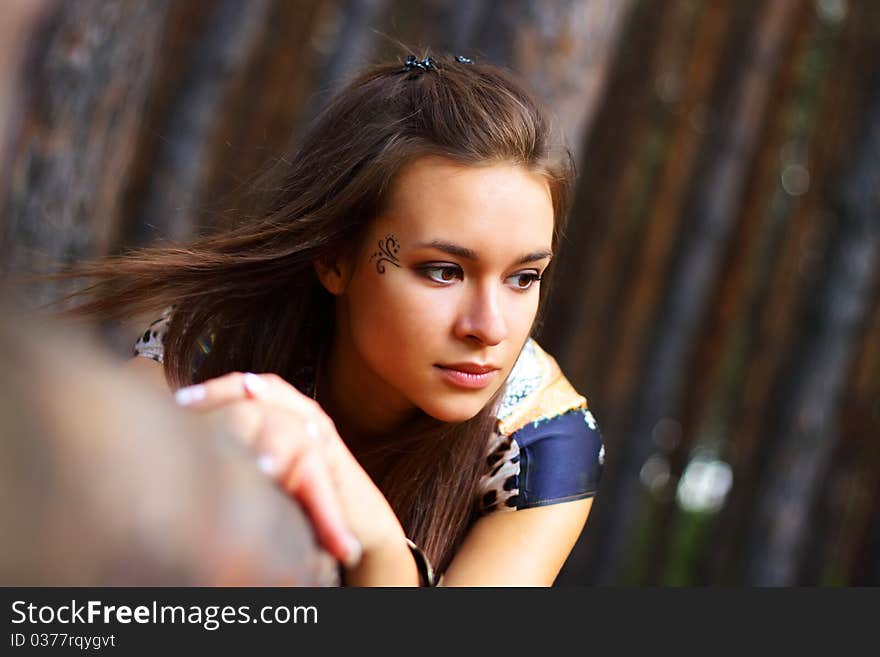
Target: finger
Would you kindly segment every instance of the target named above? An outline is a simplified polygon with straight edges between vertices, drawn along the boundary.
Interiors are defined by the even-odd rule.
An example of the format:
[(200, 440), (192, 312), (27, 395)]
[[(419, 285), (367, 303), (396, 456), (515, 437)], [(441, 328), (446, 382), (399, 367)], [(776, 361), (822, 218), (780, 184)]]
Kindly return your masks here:
[(269, 373), (260, 375), (250, 374), (244, 374), (244, 385), (254, 399), (267, 402), (281, 408), (286, 409), (304, 418), (304, 430), (306, 437), (324, 443), (342, 443), (341, 439), (332, 420), (318, 403), (304, 395), (282, 378), (277, 375)]
[(208, 380), (199, 384), (189, 386), (178, 389), (174, 394), (175, 401), (180, 405), (207, 409), (228, 402), (247, 398), (246, 392), (243, 383), (244, 374), (239, 372), (233, 372), (222, 376)]
[(267, 402), (306, 417), (305, 434), (315, 440), (327, 442), (342, 443), (333, 422), (320, 406), (277, 375), (234, 372), (193, 386), (182, 388), (175, 393), (175, 398), (178, 404), (202, 411), (214, 409), (232, 401), (251, 398), (260, 401)]
[(312, 401), (275, 374), (259, 375), (249, 373), (233, 372), (222, 376), (208, 380), (202, 383), (182, 388), (175, 392), (175, 401), (180, 405), (205, 410), (237, 400), (257, 397), (258, 391), (261, 399), (302, 411), (307, 408)]
[(264, 415), (260, 434), (257, 438), (255, 445), (261, 470), (276, 479), (287, 493), (298, 500), (310, 517), (319, 540), (334, 557), (347, 564), (356, 563), (360, 556), (360, 546), (348, 529), (331, 473), (326, 461), (323, 445), (292, 428), (296, 418), (290, 412), (269, 406), (263, 409)]
[(248, 393), (252, 397), (298, 413), (304, 413), (317, 416), (326, 415), (320, 405), (309, 397), (303, 394), (283, 378), (273, 373), (258, 374), (246, 373), (243, 377), (243, 384)]
[(282, 486), (299, 501), (310, 517), (318, 539), (333, 556), (349, 567), (356, 565), (362, 554), (362, 549), (359, 543), (349, 530), (328, 470), (319, 452), (314, 449), (308, 449), (296, 460), (282, 482)]
[(305, 435), (302, 418), (288, 412), (280, 410), (270, 406), (262, 406), (261, 410), (263, 417), (261, 429), (254, 442), (254, 448), (258, 456), (258, 462), (262, 470), (267, 474), (274, 477), (278, 477), (290, 469), (294, 461), (302, 452), (313, 444), (313, 440)]
[(216, 417), (219, 424), (242, 443), (250, 447), (254, 447), (263, 426), (265, 413), (256, 402), (249, 400), (238, 400), (215, 408), (205, 409), (205, 414), (210, 417)]

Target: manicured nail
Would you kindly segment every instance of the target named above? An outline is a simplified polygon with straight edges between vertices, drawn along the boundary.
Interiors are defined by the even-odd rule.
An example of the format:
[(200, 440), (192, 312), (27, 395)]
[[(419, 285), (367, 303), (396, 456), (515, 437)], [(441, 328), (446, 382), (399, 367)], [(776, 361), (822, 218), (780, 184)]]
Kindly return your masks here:
[(363, 553), (363, 549), (360, 543), (353, 535), (349, 535), (346, 540), (348, 557), (344, 561), (344, 566), (349, 569), (355, 567), (360, 563)]
[(259, 469), (266, 475), (272, 476), (276, 473), (277, 467), (275, 459), (271, 455), (263, 454), (258, 457), (257, 462)]
[(246, 373), (244, 376), (244, 385), (247, 390), (253, 394), (258, 394), (262, 392), (266, 389), (268, 384), (256, 374), (252, 373)]
[(185, 406), (204, 399), (206, 395), (206, 391), (204, 385), (196, 385), (192, 386), (181, 388), (175, 392), (174, 396), (177, 403)]

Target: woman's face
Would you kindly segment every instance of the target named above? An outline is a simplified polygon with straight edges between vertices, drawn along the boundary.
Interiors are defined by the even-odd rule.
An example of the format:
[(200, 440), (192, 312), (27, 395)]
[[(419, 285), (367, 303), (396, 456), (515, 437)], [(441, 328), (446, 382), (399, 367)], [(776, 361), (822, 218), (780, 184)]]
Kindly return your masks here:
[[(405, 168), (397, 179), (388, 210), (374, 224), (358, 256), (346, 265), (348, 279), (338, 300), (336, 340), (346, 340), (351, 369), (358, 372), (358, 379), (386, 407), (417, 406), (430, 416), (446, 422), (461, 422), (476, 415), (506, 380), (527, 338), (538, 310), (540, 277), (549, 263), (554, 222), (551, 194), (543, 177), (511, 164), (469, 168), (438, 157), (423, 157)], [(461, 373), (479, 366), (496, 368), (480, 377)], [(383, 395), (397, 398), (380, 400)]]

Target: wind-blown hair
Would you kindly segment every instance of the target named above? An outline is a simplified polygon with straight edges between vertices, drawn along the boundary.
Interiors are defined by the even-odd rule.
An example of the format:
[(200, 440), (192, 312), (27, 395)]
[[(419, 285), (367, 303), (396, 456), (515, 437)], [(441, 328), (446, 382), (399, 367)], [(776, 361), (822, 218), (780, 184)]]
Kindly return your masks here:
[[(203, 381), (233, 371), (275, 372), (304, 391), (316, 359), (333, 333), (335, 298), (319, 283), (313, 264), (316, 259), (351, 253), (359, 249), (372, 222), (386, 209), (397, 174), (415, 159), (433, 154), (470, 167), (510, 162), (542, 175), (547, 181), (554, 210), (553, 250), (556, 254), (569, 206), (575, 170), (569, 149), (557, 134), (547, 111), (511, 72), (489, 63), (462, 63), (449, 55), (433, 56), (437, 69), (406, 71), (401, 62), (380, 63), (364, 69), (335, 94), (308, 127), (298, 146), (255, 183), (260, 205), (239, 215), (229, 228), (182, 245), (147, 248), (78, 265), (75, 270), (61, 275), (93, 278), (92, 284), (77, 294), (90, 297), (71, 312), (119, 319), (175, 306), (166, 339), (164, 368), (168, 379), (175, 386)], [(388, 498), (408, 535), (425, 550), (439, 572), (443, 572), (475, 516), (474, 497), (486, 463), (485, 452), (504, 386), (474, 418), (458, 424), (443, 423), (424, 414), (368, 454), (355, 454)], [(550, 278), (544, 275), (535, 329), (543, 316)], [(206, 356), (199, 351), (199, 338), (212, 333), (214, 344)]]

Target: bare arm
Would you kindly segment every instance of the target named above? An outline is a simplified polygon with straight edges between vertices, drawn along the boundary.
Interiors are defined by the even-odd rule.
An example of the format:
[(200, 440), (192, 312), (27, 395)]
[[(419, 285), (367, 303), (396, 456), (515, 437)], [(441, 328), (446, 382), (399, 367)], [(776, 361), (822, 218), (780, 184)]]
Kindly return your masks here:
[(509, 512), (496, 512), (479, 519), (470, 532), (442, 578), (442, 586), (551, 586), (556, 578), (585, 524), (592, 505), (593, 497), (573, 501)]

